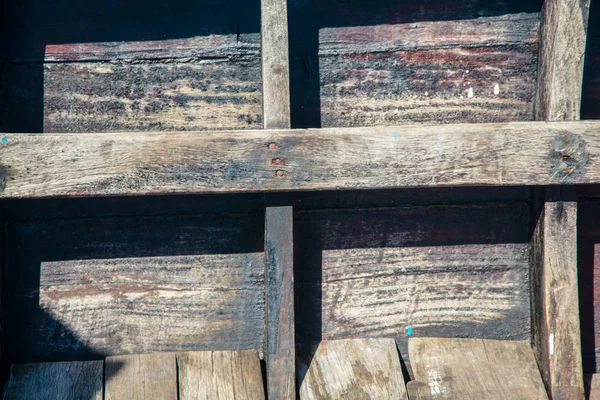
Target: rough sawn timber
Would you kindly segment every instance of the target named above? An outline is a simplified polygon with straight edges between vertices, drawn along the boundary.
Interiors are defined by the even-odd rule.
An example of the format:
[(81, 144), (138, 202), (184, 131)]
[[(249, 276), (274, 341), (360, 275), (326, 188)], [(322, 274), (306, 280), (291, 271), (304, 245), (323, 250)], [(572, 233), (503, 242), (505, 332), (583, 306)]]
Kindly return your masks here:
[[(409, 386), (409, 395), (414, 393), (418, 395), (410, 397), (419, 400), (448, 400), (452, 399), (473, 400), (510, 400), (517, 399), (544, 400), (548, 399), (534, 356), (529, 344), (509, 341), (472, 339), (426, 338), (410, 338), (409, 343), (409, 351), (415, 382)], [(428, 388), (431, 396), (424, 396)], [(426, 388), (424, 392), (419, 386)]]
[(333, 128), (316, 130), (228, 131), (198, 134), (190, 133), (66, 134), (4, 134), (0, 143), (0, 198), (127, 195), (230, 192), (363, 189), (450, 186), (501, 186), (600, 183), (600, 122), (592, 121), (555, 123), (525, 122), (497, 124), (479, 124), (397, 127)]
[(309, 365), (302, 367), (305, 374), (301, 381), (300, 394), (300, 400), (328, 400), (343, 399), (350, 400), (373, 399), (390, 399), (403, 400), (408, 399), (400, 361), (394, 339), (351, 339), (347, 340), (321, 341)]
[(222, 351), (188, 352), (179, 354), (177, 358), (179, 371), (179, 400), (265, 400), (260, 363), (257, 352), (253, 350), (245, 350), (243, 351)]

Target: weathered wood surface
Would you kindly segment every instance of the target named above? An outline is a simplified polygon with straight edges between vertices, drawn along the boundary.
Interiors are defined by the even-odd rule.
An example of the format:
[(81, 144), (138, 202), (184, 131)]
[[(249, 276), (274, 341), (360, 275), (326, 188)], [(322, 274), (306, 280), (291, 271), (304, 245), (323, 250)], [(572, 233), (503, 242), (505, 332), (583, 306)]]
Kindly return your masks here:
[(497, 122), (533, 119), (533, 96), (535, 88), (539, 13), (523, 13), (454, 21), (425, 21), (388, 25), (323, 28), (319, 34), (319, 65), (321, 72), (321, 122), (323, 127), (386, 125), (420, 122), (454, 123), (475, 122)]
[(540, 38), (539, 68), (535, 107), (536, 120), (558, 121), (563, 120), (578, 120), (580, 116), (581, 98), (586, 37), (590, 0), (546, 0), (543, 5)]
[(260, 128), (262, 125), (259, 34), (210, 36), (168, 41), (63, 45), (53, 45), (46, 48), (46, 62), (43, 67), (44, 77), (44, 132), (70, 132), (204, 130)]
[(267, 315), (267, 347), (266, 355), (267, 367), (267, 389), (269, 399), (291, 399), (295, 397), (296, 390), (295, 357), (294, 277), (293, 238), (293, 207), (267, 207), (265, 218), (265, 271)]
[(589, 374), (585, 376), (586, 392), (586, 400), (600, 400), (600, 374)]
[(74, 132), (120, 130), (184, 130), (261, 128), (260, 3), (249, 3), (238, 0), (209, 0), (198, 2), (148, 0), (143, 2), (124, 0), (79, 4), (62, 1), (24, 0), (18, 4), (4, 5), (2, 26), (3, 70), (0, 94), (0, 130), (15, 132), (69, 131)]
[[(160, 307), (161, 293), (148, 292), (144, 298), (135, 299), (135, 286), (127, 286), (127, 282), (119, 279), (120, 272), (133, 279), (133, 283), (147, 284), (156, 278), (158, 283), (182, 283), (173, 287), (184, 288), (185, 279), (205, 270), (198, 264), (193, 268), (179, 264), (179, 268), (171, 272), (160, 265), (177, 267), (177, 260), (219, 260), (218, 256), (191, 256), (211, 254), (239, 254), (225, 257), (218, 272), (247, 288), (256, 287), (256, 308), (243, 310), (251, 304), (226, 302), (214, 310), (207, 310), (207, 317), (211, 316), (224, 322), (214, 326), (226, 329), (228, 317), (215, 315), (215, 310), (231, 310), (230, 317), (241, 316), (241, 320), (229, 320), (245, 331), (237, 334), (228, 331), (221, 335), (210, 337), (210, 342), (196, 342), (193, 346), (182, 348), (182, 337), (173, 336), (172, 350), (234, 349), (261, 348), (263, 340), (264, 314), (264, 284), (256, 282), (259, 276), (264, 274), (264, 259), (260, 256), (257, 264), (241, 264), (238, 269), (227, 269), (226, 257), (243, 259), (243, 253), (263, 252), (264, 215), (200, 215), (114, 216), (97, 218), (57, 219), (16, 222), (8, 224), (6, 245), (9, 252), (6, 274), (5, 333), (7, 356), (12, 363), (48, 360), (67, 360), (103, 357), (107, 355), (122, 354), (121, 345), (131, 345), (135, 342), (119, 343), (116, 339), (120, 337), (143, 341), (134, 325), (127, 331), (127, 315), (135, 315), (137, 301), (149, 307)], [(122, 329), (112, 342), (110, 338), (101, 338), (101, 333), (88, 330), (87, 335), (96, 335), (100, 342), (114, 347), (115, 352), (101, 354), (96, 351), (68, 326), (40, 306), (40, 290), (41, 264), (53, 261), (60, 262), (54, 267), (73, 267), (71, 277), (78, 277), (83, 298), (89, 273), (97, 289), (108, 286), (112, 281), (125, 291), (123, 297), (119, 297), (118, 292), (87, 298), (90, 302), (115, 299), (104, 312), (117, 317), (121, 311), (124, 319), (117, 321)], [(64, 319), (73, 321), (79, 314), (83, 317), (76, 322), (108, 332), (114, 328), (86, 316), (88, 312), (81, 308), (70, 311), (68, 307), (54, 310)], [(112, 266), (113, 272), (103, 276), (101, 271), (87, 270), (79, 271), (75, 268), (86, 264), (72, 260), (110, 259), (129, 258)], [(251, 299), (254, 292), (246, 291), (227, 291), (213, 294), (219, 299)], [(200, 315), (192, 313), (184, 315), (174, 326), (164, 327), (166, 335), (157, 345), (166, 346), (170, 335), (186, 318), (199, 319)], [(62, 301), (77, 306), (77, 294), (75, 290), (61, 300), (45, 298), (55, 305)], [(44, 287), (45, 291), (68, 294), (69, 286)], [(142, 272), (136, 277), (136, 263), (131, 258), (147, 258), (150, 264), (137, 259), (137, 266), (149, 269), (145, 276)], [(44, 277), (60, 285), (62, 276), (43, 273)], [(202, 289), (215, 282), (210, 276), (204, 283), (199, 281), (197, 288)], [(164, 311), (158, 309), (147, 317), (156, 321)], [(104, 319), (101, 309), (88, 310)], [(102, 260), (87, 265), (108, 266)], [(210, 327), (204, 327), (204, 337), (210, 336)], [(253, 271), (255, 265), (258, 275), (242, 275)], [(195, 307), (193, 299), (188, 299), (187, 305)], [(118, 308), (132, 304), (133, 309)], [(252, 329), (253, 324), (249, 318), (253, 318), (257, 325)], [(195, 290), (187, 290), (187, 294), (194, 295)], [(196, 335), (203, 332), (196, 329), (192, 336)], [(150, 337), (156, 338), (158, 333), (150, 333)], [(226, 286), (214, 284), (214, 289)], [(147, 351), (160, 351), (149, 347)], [(204, 296), (210, 295), (209, 291), (204, 291)], [(64, 260), (71, 260), (64, 264), (59, 264)]]
[(3, 393), (3, 399), (8, 400), (103, 400), (103, 361), (88, 361), (84, 362), (70, 362), (11, 365), (10, 374)]
[(577, 246), (580, 318), (583, 370), (587, 373), (594, 373), (599, 371), (600, 357), (600, 315), (596, 310), (600, 310), (600, 227), (598, 223), (600, 216), (600, 201), (596, 199), (578, 200), (578, 215)]
[(69, 328), (92, 350), (106, 354), (129, 354), (188, 349), (208, 349), (249, 348), (261, 349), (264, 335), (265, 308), (264, 303), (264, 255), (260, 253), (215, 255), (97, 260), (65, 261), (42, 263), (40, 281), (40, 307), (55, 318), (56, 323), (39, 326), (50, 337), (59, 323)]
[(300, 400), (324, 400), (345, 399), (349, 400), (368, 399), (408, 399), (401, 366), (394, 339), (348, 339), (350, 340), (322, 341), (319, 345), (309, 365), (301, 365), (304, 375), (301, 379)]
[(322, 339), (337, 339), (363, 337), (394, 337), (404, 360), (408, 362), (407, 341), (409, 336), (473, 337), (530, 341), (530, 322), (528, 242), (529, 204), (524, 202), (495, 204), (398, 207), (388, 209), (328, 210), (296, 213), (295, 226), (295, 252), (297, 303), (297, 342), (303, 346), (297, 357), (306, 358), (305, 346), (310, 346)]
[(566, 123), (522, 123), (446, 125), (435, 126), (347, 128), (300, 131), (215, 132), (210, 134), (179, 133), (89, 134), (33, 135), (3, 134), (0, 145), (0, 197), (9, 198), (66, 196), (136, 195), (149, 194), (360, 189), (454, 186), (576, 184), (600, 182), (600, 122), (581, 121)]
[[(418, 383), (411, 385), (410, 392), (417, 392), (417, 400), (442, 399), (488, 400), (537, 399), (544, 400), (548, 399), (534, 356), (529, 344), (509, 341), (470, 339), (412, 338), (408, 341), (412, 369), (417, 382), (422, 382), (421, 387), (417, 388)], [(429, 389), (430, 395), (425, 397), (423, 385)]]
[(261, 36), (262, 72), (263, 88), (262, 92), (264, 129), (287, 129), (291, 128), (290, 103), (290, 84), (289, 65), (287, 0), (261, 0)]
[(583, 399), (584, 395), (582, 362), (577, 267), (577, 201), (575, 188), (551, 187), (546, 189), (542, 199), (543, 207), (537, 221), (532, 238), (531, 271), (533, 343), (536, 357), (550, 396), (554, 399)]
[(178, 400), (177, 362), (175, 353), (158, 353), (149, 354), (118, 356), (107, 357), (105, 363), (105, 392), (106, 400), (145, 400), (149, 399), (164, 400)]
[(256, 351), (249, 350), (245, 351), (226, 351), (192, 352), (178, 354), (179, 382), (179, 400), (264, 400), (265, 398), (260, 362)]

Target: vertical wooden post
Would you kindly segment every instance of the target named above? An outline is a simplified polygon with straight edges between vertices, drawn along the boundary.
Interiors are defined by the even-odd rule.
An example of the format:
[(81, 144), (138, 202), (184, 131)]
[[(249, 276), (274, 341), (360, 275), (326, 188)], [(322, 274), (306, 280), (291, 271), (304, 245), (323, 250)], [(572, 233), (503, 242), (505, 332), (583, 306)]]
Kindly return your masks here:
[(584, 56), (585, 50), (589, 8), (589, 0), (545, 0), (543, 5), (540, 44), (538, 78), (535, 106), (535, 114), (536, 120), (556, 121), (567, 120), (580, 120), (580, 111)]
[(541, 196), (543, 200), (542, 208), (533, 233), (531, 266), (533, 343), (536, 358), (550, 396), (554, 400), (572, 400), (584, 398), (583, 377), (580, 336), (577, 267), (577, 208), (576, 189), (572, 187), (546, 187)]
[(261, 40), (263, 96), (263, 117), (265, 129), (289, 129), (291, 125), (290, 112), (289, 52), (288, 43), (287, 0), (262, 0), (261, 9)]
[(269, 400), (279, 399), (284, 400), (290, 400), (296, 398), (295, 375), (295, 355), (293, 253), (293, 210), (291, 206), (284, 207), (270, 207), (266, 208), (265, 226), (266, 283), (267, 336), (267, 350), (266, 354), (267, 370), (267, 388)]
[[(539, 202), (541, 210), (532, 241), (532, 317), (533, 345), (545, 384), (552, 399), (584, 399), (584, 394), (579, 315), (577, 268), (577, 201), (575, 188), (546, 188)], [(535, 120), (557, 121), (566, 120), (579, 120), (589, 6), (589, 0), (545, 0), (543, 5), (540, 44), (538, 78), (535, 103)]]

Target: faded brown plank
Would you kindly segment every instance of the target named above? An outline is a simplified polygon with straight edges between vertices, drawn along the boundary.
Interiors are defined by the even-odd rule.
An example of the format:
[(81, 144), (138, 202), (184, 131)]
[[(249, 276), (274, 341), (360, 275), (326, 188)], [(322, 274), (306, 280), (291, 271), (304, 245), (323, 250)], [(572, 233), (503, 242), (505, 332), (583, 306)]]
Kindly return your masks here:
[(265, 218), (265, 235), (266, 281), (267, 325), (267, 389), (269, 399), (292, 399), (296, 395), (295, 365), (294, 284), (293, 229), (293, 207), (287, 207), (267, 207)]
[(177, 385), (177, 365), (175, 353), (158, 353), (153, 354), (118, 356), (107, 357), (105, 363), (105, 386), (106, 400), (146, 400), (150, 398), (157, 400), (178, 400)]
[(289, 51), (288, 46), (288, 25), (287, 0), (261, 0), (261, 36), (262, 40), (261, 47), (262, 60), (263, 100), (264, 129), (287, 129), (291, 128), (290, 105)]
[[(529, 345), (525, 343), (507, 341), (471, 339), (419, 338), (410, 338), (409, 343), (409, 351), (412, 369), (416, 381), (427, 385), (431, 395), (427, 397), (422, 396), (423, 387), (418, 387), (419, 399), (456, 399), (473, 400), (486, 399), (491, 400), (534, 399), (547, 400), (548, 398), (532, 351)], [(413, 384), (412, 391), (418, 384)]]
[[(261, 349), (264, 335), (264, 257), (262, 253), (243, 254), (188, 256), (99, 260), (65, 261), (42, 263), (40, 281), (40, 308), (53, 317), (53, 322), (39, 326), (43, 336), (51, 336), (60, 327), (65, 327), (91, 350), (104, 354), (142, 353), (188, 349)], [(68, 342), (61, 345), (76, 345)]]
[(394, 339), (351, 339), (349, 340), (325, 341), (321, 342), (308, 366), (302, 366), (306, 373), (301, 377), (300, 400), (322, 400), (345, 399), (349, 400), (368, 399), (407, 399), (406, 389), (396, 345)]
[(261, 400), (265, 399), (260, 363), (257, 352), (253, 350), (245, 351), (223, 351), (189, 352), (178, 354), (179, 384), (179, 400)]
[(584, 395), (581, 347), (577, 269), (577, 200), (575, 188), (557, 187), (546, 188), (543, 198), (543, 209), (537, 220), (532, 240), (532, 256), (531, 269), (533, 342), (537, 360), (549, 393), (553, 399), (582, 399)]
[(319, 31), (319, 64), (321, 80), (321, 121), (323, 127), (389, 125), (423, 122), (450, 123), (499, 122), (533, 119), (533, 100), (535, 88), (539, 17), (539, 13), (520, 13), (480, 18), (443, 21), (418, 21), (400, 24), (324, 28)]
[(146, 194), (358, 189), (459, 186), (578, 184), (600, 182), (600, 121), (581, 121), (566, 123), (536, 123), (476, 124), (429, 126), (350, 128), (292, 131), (215, 132), (209, 134), (177, 133), (92, 134), (84, 136), (73, 134), (51, 135), (4, 134), (0, 149), (0, 198), (71, 196), (140, 195)]
[(7, 400), (103, 400), (103, 361), (87, 361), (85, 362), (67, 362), (11, 365), (10, 372), (2, 397)]
[(580, 115), (583, 69), (590, 0), (545, 0), (543, 6), (540, 39), (540, 48), (538, 82), (536, 94), (536, 120), (558, 121), (563, 120), (579, 120)]

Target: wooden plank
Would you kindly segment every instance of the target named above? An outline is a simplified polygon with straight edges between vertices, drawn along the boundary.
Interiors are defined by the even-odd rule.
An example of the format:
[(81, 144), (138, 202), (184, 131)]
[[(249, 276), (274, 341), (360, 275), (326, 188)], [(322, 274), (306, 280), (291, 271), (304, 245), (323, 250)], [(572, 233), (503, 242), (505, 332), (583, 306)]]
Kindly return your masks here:
[(567, 120), (578, 120), (580, 115), (583, 69), (590, 0), (545, 0), (543, 6), (540, 39), (540, 47), (538, 81), (535, 105), (536, 120), (556, 121)]
[[(394, 337), (404, 361), (408, 362), (407, 342), (409, 336), (472, 337), (529, 341), (531, 336), (529, 278), (529, 203), (404, 206), (373, 209), (327, 210), (297, 213), (295, 224), (296, 303), (298, 348), (310, 346), (322, 339), (338, 339), (362, 337)], [(302, 357), (306, 350), (299, 350), (298, 358)]]
[(539, 13), (521, 13), (470, 19), (412, 21), (407, 23), (370, 26), (328, 27), (319, 30), (319, 65), (321, 81), (321, 123), (323, 127), (396, 125), (419, 122), (438, 123), (465, 123), (533, 120), (533, 97), (535, 90)]
[[(109, 217), (65, 219), (60, 217), (42, 221), (27, 221), (8, 224), (7, 229), (8, 261), (5, 285), (6, 295), (4, 304), (6, 324), (5, 336), (7, 355), (12, 363), (51, 360), (93, 359), (123, 353), (120, 342), (99, 337), (101, 345), (112, 346), (112, 350), (98, 354), (70, 328), (40, 306), (40, 266), (45, 262), (56, 262), (69, 261), (66, 266), (72, 267), (70, 277), (82, 279), (71, 282), (82, 289), (85, 300), (86, 273), (76, 267), (85, 268), (85, 263), (76, 260), (104, 260), (89, 265), (109, 266), (112, 261), (112, 272), (103, 277), (100, 271), (90, 272), (96, 289), (109, 286), (111, 278), (132, 297), (120, 297), (113, 291), (111, 295), (120, 306), (132, 305), (132, 309), (108, 307), (105, 311), (112, 316), (135, 314), (137, 300), (151, 307), (169, 299), (152, 292), (142, 299), (135, 299), (135, 286), (130, 286), (114, 272), (120, 270), (146, 288), (152, 285), (152, 274), (163, 283), (176, 283), (189, 294), (210, 288), (207, 284), (213, 283), (213, 289), (228, 287), (207, 278), (206, 284), (187, 284), (196, 272), (203, 271), (202, 264), (185, 265), (185, 260), (212, 260), (221, 266), (219, 275), (229, 276), (229, 283), (237, 282), (249, 290), (215, 293), (216, 299), (250, 299), (255, 295), (258, 302), (255, 309), (250, 303), (225, 302), (215, 309), (197, 308), (205, 311), (205, 317), (221, 322), (215, 325), (228, 331), (221, 336), (210, 336), (210, 329), (192, 333), (204, 335), (207, 342), (197, 340), (192, 347), (177, 347), (191, 338), (173, 336), (174, 341), (168, 346), (170, 327), (166, 328), (165, 337), (155, 344), (161, 346), (162, 350), (149, 348), (145, 351), (228, 349), (261, 349), (264, 336), (264, 291), (264, 284), (258, 282), (258, 276), (264, 276), (264, 257), (259, 257), (258, 264), (246, 263), (240, 265), (238, 270), (226, 262), (227, 258), (195, 256), (199, 255), (232, 253), (230, 261), (247, 253), (262, 252), (264, 247), (264, 213), (255, 214), (215, 215), (161, 215), (141, 216), (114, 215)], [(77, 291), (70, 292), (61, 277), (43, 274), (55, 284), (54, 288), (44, 287), (50, 293), (65, 290), (67, 309), (54, 309), (63, 319), (108, 333), (113, 328), (105, 325), (96, 326), (77, 302)], [(129, 338), (122, 344), (138, 348), (143, 345), (136, 337), (135, 329), (126, 330), (128, 319), (122, 319), (120, 337)], [(159, 310), (147, 317), (159, 321), (164, 311)], [(171, 277), (160, 265), (176, 267)], [(236, 324), (245, 334), (235, 334), (229, 331)], [(140, 269), (147, 268), (148, 275), (136, 274), (136, 264)], [(90, 296), (88, 304), (94, 304), (94, 299), (102, 302), (102, 296)], [(196, 308), (191, 298), (182, 304)], [(59, 304), (61, 300), (44, 299), (52, 304)], [(216, 310), (225, 311), (228, 316), (215, 314)], [(250, 274), (254, 265), (259, 275)], [(146, 262), (131, 258), (149, 258)], [(91, 329), (85, 336), (95, 335)], [(147, 337), (157, 337), (155, 332)], [(101, 308), (94, 312), (101, 315)], [(209, 290), (200, 297), (209, 295)], [(251, 309), (243, 309), (244, 304)]]
[(178, 400), (177, 381), (177, 368), (176, 355), (172, 353), (149, 354), (118, 356), (107, 357), (105, 368), (105, 386), (106, 400), (145, 400), (150, 397), (157, 400)]
[(290, 88), (289, 65), (287, 0), (261, 0), (261, 35), (262, 41), (261, 46), (262, 62), (263, 100), (264, 129), (287, 129), (291, 128), (290, 105)]
[(408, 399), (401, 366), (394, 339), (352, 339), (335, 341), (321, 341), (309, 365), (301, 366), (305, 373), (302, 379), (300, 390), (300, 400), (364, 399)]
[(579, 308), (577, 269), (577, 200), (575, 188), (551, 187), (545, 189), (543, 209), (538, 218), (532, 238), (532, 259), (531, 268), (533, 343), (537, 360), (549, 393), (553, 399), (580, 399), (584, 397)]
[[(525, 343), (507, 341), (472, 339), (422, 338), (411, 338), (408, 343), (412, 369), (416, 380), (428, 385), (431, 397), (424, 397), (419, 393), (418, 399), (461, 399), (470, 400), (487, 399), (491, 400), (498, 399), (537, 399), (544, 400), (548, 399), (533, 353), (529, 345)], [(423, 390), (422, 385), (418, 392)]]
[(182, 353), (178, 355), (179, 380), (179, 400), (260, 400), (265, 399), (260, 363), (257, 352), (252, 350), (244, 351), (225, 351), (191, 352)]
[(458, 186), (577, 184), (600, 182), (600, 121), (581, 121), (566, 123), (523, 123), (393, 127), (349, 128), (296, 131), (215, 132), (210, 134), (174, 133), (90, 134), (84, 137), (75, 134), (45, 135), (3, 134), (0, 140), (0, 198), (71, 196), (141, 195), (150, 194), (359, 189)]
[[(53, 322), (37, 327), (41, 334), (51, 337), (66, 327), (90, 349), (103, 354), (129, 354), (188, 349), (239, 349), (250, 348), (261, 349), (264, 335), (264, 253), (190, 256), (44, 262), (41, 267), (39, 307), (53, 317)], [(58, 346), (74, 345), (69, 340), (58, 342)]]
[(265, 218), (265, 248), (266, 270), (265, 282), (267, 283), (266, 291), (267, 315), (267, 390), (269, 399), (294, 399), (296, 394), (295, 365), (294, 285), (293, 228), (293, 207), (267, 207)]
[(9, 378), (3, 392), (3, 399), (10, 400), (103, 400), (103, 361), (86, 361), (84, 362), (69, 362), (11, 365)]

